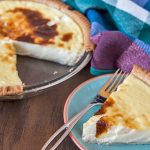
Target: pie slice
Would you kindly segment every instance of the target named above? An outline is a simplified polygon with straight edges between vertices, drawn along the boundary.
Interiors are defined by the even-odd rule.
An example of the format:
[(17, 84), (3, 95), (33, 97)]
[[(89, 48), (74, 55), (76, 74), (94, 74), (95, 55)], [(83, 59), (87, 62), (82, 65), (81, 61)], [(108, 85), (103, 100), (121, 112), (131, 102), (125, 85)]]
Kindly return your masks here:
[(97, 143), (150, 143), (150, 72), (147, 71), (135, 65), (131, 73), (118, 88), (118, 89), (115, 93), (114, 91), (102, 106), (98, 112), (86, 122), (83, 126), (83, 140), (88, 142)]
[(11, 39), (16, 49), (17, 54), (31, 56), (29, 57), (34, 57), (40, 59), (52, 61), (71, 66), (76, 64), (80, 59), (85, 52), (85, 51), (89, 51), (93, 49), (93, 44), (90, 40), (90, 25), (86, 18), (78, 12), (70, 9), (68, 6), (58, 1), (48, 0), (0, 0), (0, 39)]
[(0, 96), (16, 94), (19, 94), (23, 92), (23, 86), (22, 82), (19, 77), (16, 68), (16, 53), (15, 49), (11, 43), (8, 43), (8, 41), (1, 41), (0, 39)]

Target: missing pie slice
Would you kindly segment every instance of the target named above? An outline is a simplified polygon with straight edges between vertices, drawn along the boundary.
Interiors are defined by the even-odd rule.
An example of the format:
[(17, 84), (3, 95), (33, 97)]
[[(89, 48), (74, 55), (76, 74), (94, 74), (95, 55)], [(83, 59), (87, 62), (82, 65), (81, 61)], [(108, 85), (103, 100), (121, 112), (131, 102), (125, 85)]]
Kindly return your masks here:
[(150, 72), (147, 71), (135, 65), (131, 73), (118, 88), (117, 92), (112, 93), (97, 113), (86, 122), (83, 126), (83, 140), (88, 142), (97, 143), (149, 143), (150, 141)]
[(70, 9), (68, 6), (58, 1), (48, 0), (0, 0), (0, 39), (11, 39), (16, 49), (17, 54), (24, 55), (37, 58), (56, 62), (61, 64), (68, 65), (75, 65), (80, 59), (85, 52), (85, 51), (89, 51), (93, 49), (93, 45), (90, 39), (90, 25), (86, 18), (78, 12)]
[(7, 42), (9, 41), (1, 41), (0, 39), (0, 96), (16, 94), (19, 94), (23, 92), (23, 86), (22, 82), (19, 77), (16, 68), (16, 52), (14, 46), (10, 43)]

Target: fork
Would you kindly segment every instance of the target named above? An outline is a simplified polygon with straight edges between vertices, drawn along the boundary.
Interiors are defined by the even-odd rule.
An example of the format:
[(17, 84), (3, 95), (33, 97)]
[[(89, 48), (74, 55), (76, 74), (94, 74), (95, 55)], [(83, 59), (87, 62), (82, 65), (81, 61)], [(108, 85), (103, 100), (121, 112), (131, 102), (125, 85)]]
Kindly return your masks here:
[(116, 91), (117, 88), (123, 81), (128, 75), (129, 74), (123, 73), (119, 68), (114, 74), (105, 84), (100, 90), (96, 97), (95, 97), (91, 103), (82, 110), (66, 123), (55, 132), (48, 140), (44, 145), (42, 148), (42, 150), (46, 150), (46, 149), (49, 145), (60, 133), (66, 129), (65, 133), (60, 137), (60, 138), (54, 145), (50, 150), (55, 150), (59, 145), (65, 138), (70, 132), (75, 125), (88, 110), (97, 105), (104, 103), (105, 101), (109, 96), (112, 92)]

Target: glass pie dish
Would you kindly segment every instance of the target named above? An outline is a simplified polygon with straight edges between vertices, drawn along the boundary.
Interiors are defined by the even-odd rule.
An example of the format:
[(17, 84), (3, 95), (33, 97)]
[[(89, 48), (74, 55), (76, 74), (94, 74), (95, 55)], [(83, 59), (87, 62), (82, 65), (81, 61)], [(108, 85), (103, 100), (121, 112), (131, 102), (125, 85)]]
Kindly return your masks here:
[(89, 52), (85, 52), (84, 54), (77, 64), (73, 66), (67, 66), (58, 64), (53, 62), (41, 60), (33, 58), (22, 56), (18, 56), (17, 59), (17, 67), (19, 74), (20, 77), (24, 84), (24, 91), (23, 93), (19, 95), (1, 96), (0, 99), (1, 101), (12, 100), (22, 99), (34, 96), (39, 94), (43, 92), (47, 89), (64, 81), (70, 78), (76, 74), (87, 65), (91, 58), (91, 53)]

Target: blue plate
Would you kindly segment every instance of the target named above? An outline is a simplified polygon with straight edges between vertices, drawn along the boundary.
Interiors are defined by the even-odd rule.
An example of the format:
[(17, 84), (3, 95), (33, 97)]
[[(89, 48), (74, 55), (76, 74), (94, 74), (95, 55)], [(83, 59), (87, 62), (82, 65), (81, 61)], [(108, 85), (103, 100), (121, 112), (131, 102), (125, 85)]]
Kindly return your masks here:
[[(66, 102), (64, 109), (64, 120), (65, 122), (69, 119), (71, 118), (80, 111), (87, 106), (96, 95), (99, 91), (100, 89), (110, 77), (110, 75), (103, 75), (105, 76), (101, 76), (94, 78), (93, 78), (83, 83), (76, 88), (69, 96)], [(83, 123), (87, 121), (100, 107), (101, 106), (96, 106), (93, 108), (83, 116), (83, 117), (75, 126), (72, 130), (70, 136), (74, 142), (80, 149), (85, 150), (85, 149), (88, 150), (150, 150), (150, 145), (148, 144), (141, 145), (129, 144), (118, 144), (104, 145), (100, 145), (87, 143), (82, 140), (82, 133)]]

